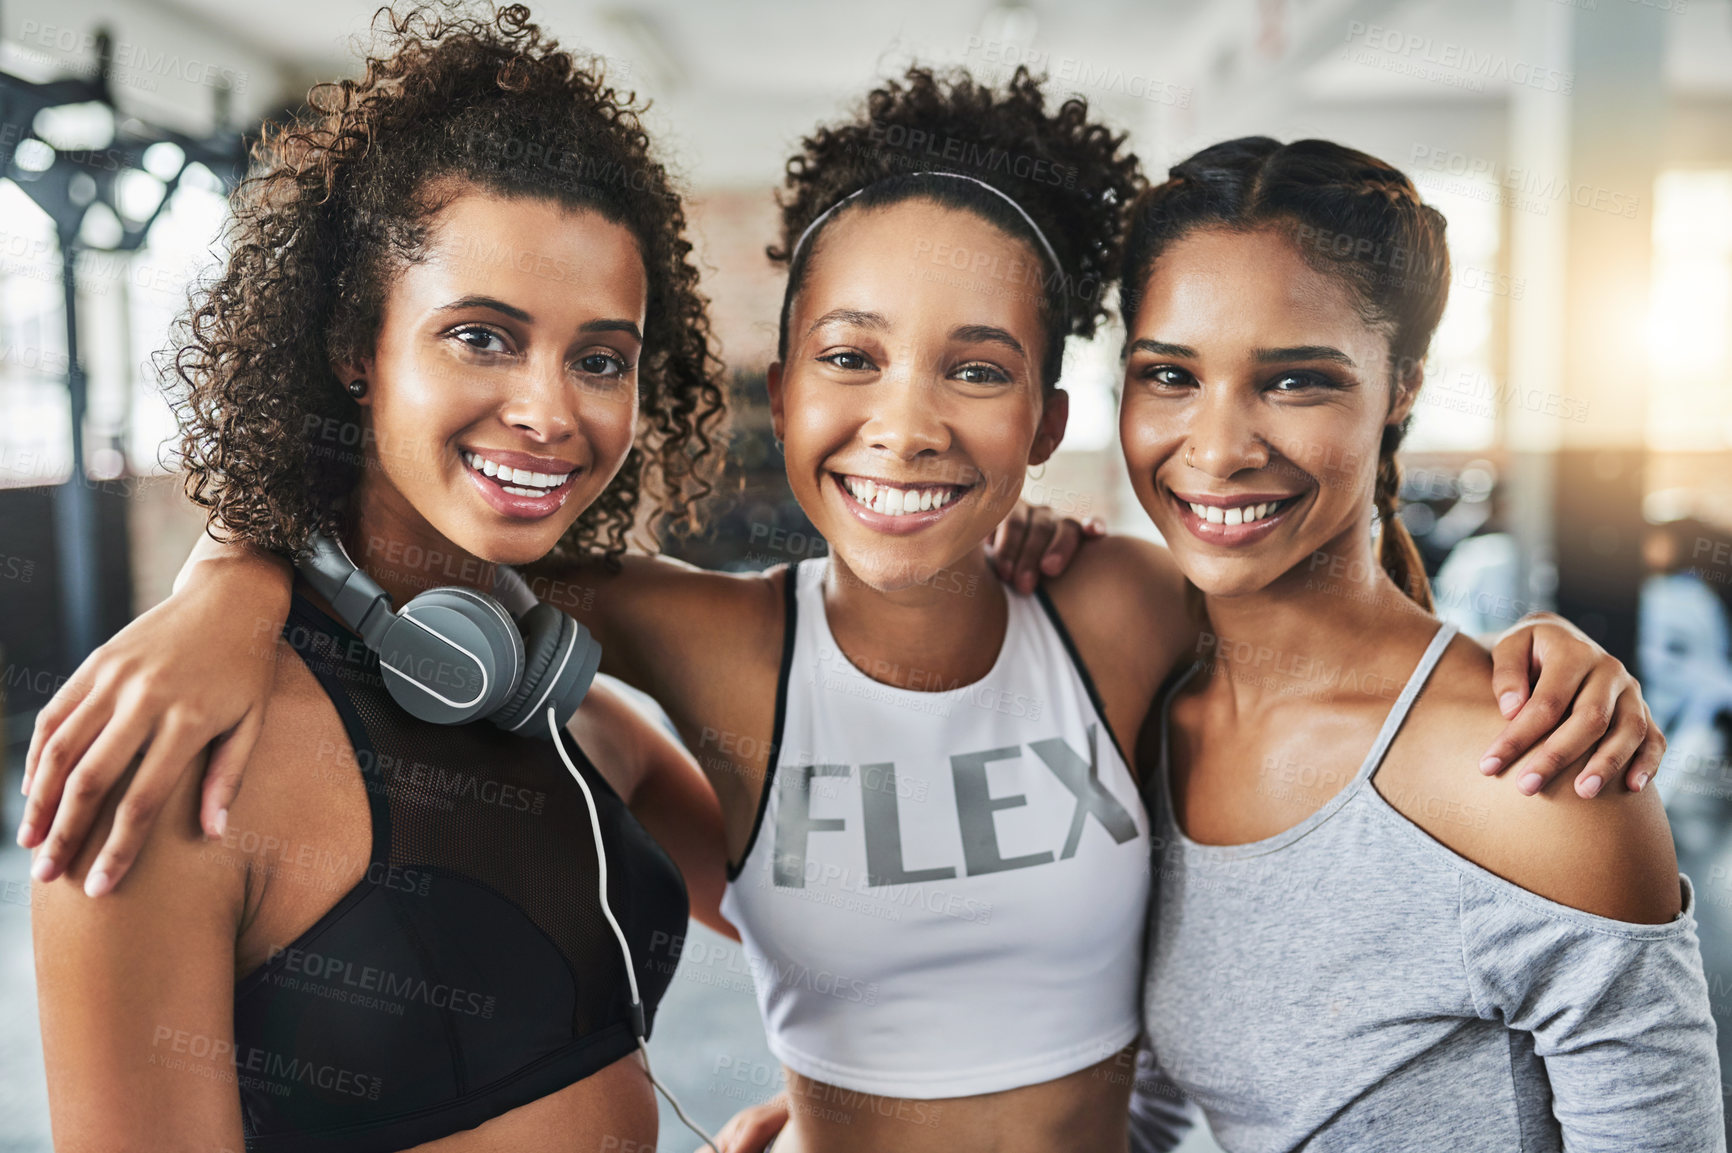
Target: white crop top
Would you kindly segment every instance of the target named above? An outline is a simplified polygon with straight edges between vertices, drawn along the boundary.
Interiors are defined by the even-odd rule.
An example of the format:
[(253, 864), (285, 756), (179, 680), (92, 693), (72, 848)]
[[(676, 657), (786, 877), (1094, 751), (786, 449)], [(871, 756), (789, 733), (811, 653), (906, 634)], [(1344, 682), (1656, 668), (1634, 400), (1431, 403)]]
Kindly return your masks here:
[(772, 1053), (803, 1076), (859, 1092), (922, 1099), (978, 1095), (1054, 1080), (1106, 1059), (1137, 1037), (1143, 940), (1150, 890), (1148, 818), (1088, 677), (1048, 600), (1007, 591), (1010, 623), (992, 671), (973, 684), (913, 692), (870, 679), (841, 653), (828, 627), (823, 601), (824, 561), (791, 567), (772, 761), (752, 838), (723, 898), (722, 911), (741, 932)]

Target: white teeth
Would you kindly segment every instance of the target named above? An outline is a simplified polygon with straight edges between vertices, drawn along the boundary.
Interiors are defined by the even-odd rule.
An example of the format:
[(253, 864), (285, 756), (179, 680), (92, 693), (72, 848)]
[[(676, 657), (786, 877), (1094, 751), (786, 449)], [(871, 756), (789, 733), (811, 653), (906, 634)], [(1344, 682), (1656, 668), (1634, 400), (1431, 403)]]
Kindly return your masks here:
[(855, 500), (878, 513), (891, 516), (900, 516), (944, 507), (956, 494), (953, 489), (900, 489), (884, 485), (869, 479), (845, 477), (842, 482)]
[(556, 488), (565, 483), (572, 473), (551, 474), (507, 467), (490, 460), (475, 452), (463, 452), (463, 458), (468, 465), (484, 475), (500, 479), (505, 490), (515, 495), (544, 496), (549, 489)]
[(1252, 524), (1278, 511), (1282, 503), (1278, 501), (1226, 508), (1187, 501), (1188, 506), (1195, 516), (1210, 523), (1229, 525)]

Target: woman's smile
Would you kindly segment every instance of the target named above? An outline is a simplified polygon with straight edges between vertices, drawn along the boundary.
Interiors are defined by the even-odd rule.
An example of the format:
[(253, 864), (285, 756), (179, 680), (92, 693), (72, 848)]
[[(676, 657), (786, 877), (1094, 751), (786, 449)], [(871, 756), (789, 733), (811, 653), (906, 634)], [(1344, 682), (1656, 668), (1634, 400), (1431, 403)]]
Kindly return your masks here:
[(468, 476), (486, 503), (502, 516), (518, 519), (536, 519), (557, 512), (570, 496), (577, 478), (585, 471), (574, 463), (516, 452), (489, 449), (482, 451), (464, 449), (460, 451)]
[(1203, 543), (1234, 547), (1251, 544), (1263, 539), (1275, 531), (1302, 501), (1305, 494), (1256, 493), (1252, 494), (1217, 495), (1168, 491), (1171, 504), (1180, 523)]
[(852, 474), (832, 473), (845, 507), (865, 526), (876, 531), (898, 534), (915, 533), (937, 523), (951, 513), (978, 487), (978, 483), (967, 485), (900, 482)]

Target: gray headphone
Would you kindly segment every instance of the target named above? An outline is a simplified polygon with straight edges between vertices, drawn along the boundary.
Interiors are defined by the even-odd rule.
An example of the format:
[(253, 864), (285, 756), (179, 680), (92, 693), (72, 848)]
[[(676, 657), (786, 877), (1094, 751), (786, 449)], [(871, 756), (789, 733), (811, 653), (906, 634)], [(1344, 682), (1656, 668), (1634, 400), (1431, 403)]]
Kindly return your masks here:
[[(601, 648), (583, 625), (544, 602), (535, 601), (515, 622), (498, 599), (461, 586), (440, 587), (421, 592), (395, 613), (384, 590), (353, 563), (339, 541), (315, 534), (296, 564), (303, 577), (380, 658), (385, 687), (396, 703), (421, 720), (454, 725), (484, 717), (506, 730), (551, 740), (584, 796), (597, 854), (598, 901), (623, 955), (630, 990), (632, 1027), (651, 1082), (668, 1100), (681, 1120), (714, 1151), (715, 1141), (691, 1119), (650, 1068), (645, 1019), (630, 947), (609, 905), (607, 859), (592, 790), (558, 736), (586, 694), (599, 667)], [(506, 592), (526, 602), (534, 599), (516, 575), (501, 567)]]
[(394, 701), (418, 719), (440, 724), (459, 724), (485, 717), (504, 730), (551, 739), (545, 725), (531, 723), (551, 707), (562, 729), (589, 689), (599, 665), (601, 648), (584, 626), (552, 606), (538, 601), (515, 621), (498, 599), (465, 587), (438, 587), (421, 593), (394, 612), (388, 594), (354, 564), (338, 541), (315, 534), (296, 565), (307, 581), (380, 658), (383, 682)]

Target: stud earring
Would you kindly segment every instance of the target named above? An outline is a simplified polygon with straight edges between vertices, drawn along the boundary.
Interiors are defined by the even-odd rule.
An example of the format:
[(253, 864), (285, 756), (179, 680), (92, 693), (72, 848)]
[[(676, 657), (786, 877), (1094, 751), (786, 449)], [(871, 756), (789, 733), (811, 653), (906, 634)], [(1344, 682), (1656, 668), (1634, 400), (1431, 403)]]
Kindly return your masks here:
[(365, 394), (367, 390), (367, 385), (365, 380), (361, 378), (357, 378), (346, 385), (347, 392), (354, 398), (359, 398)]

